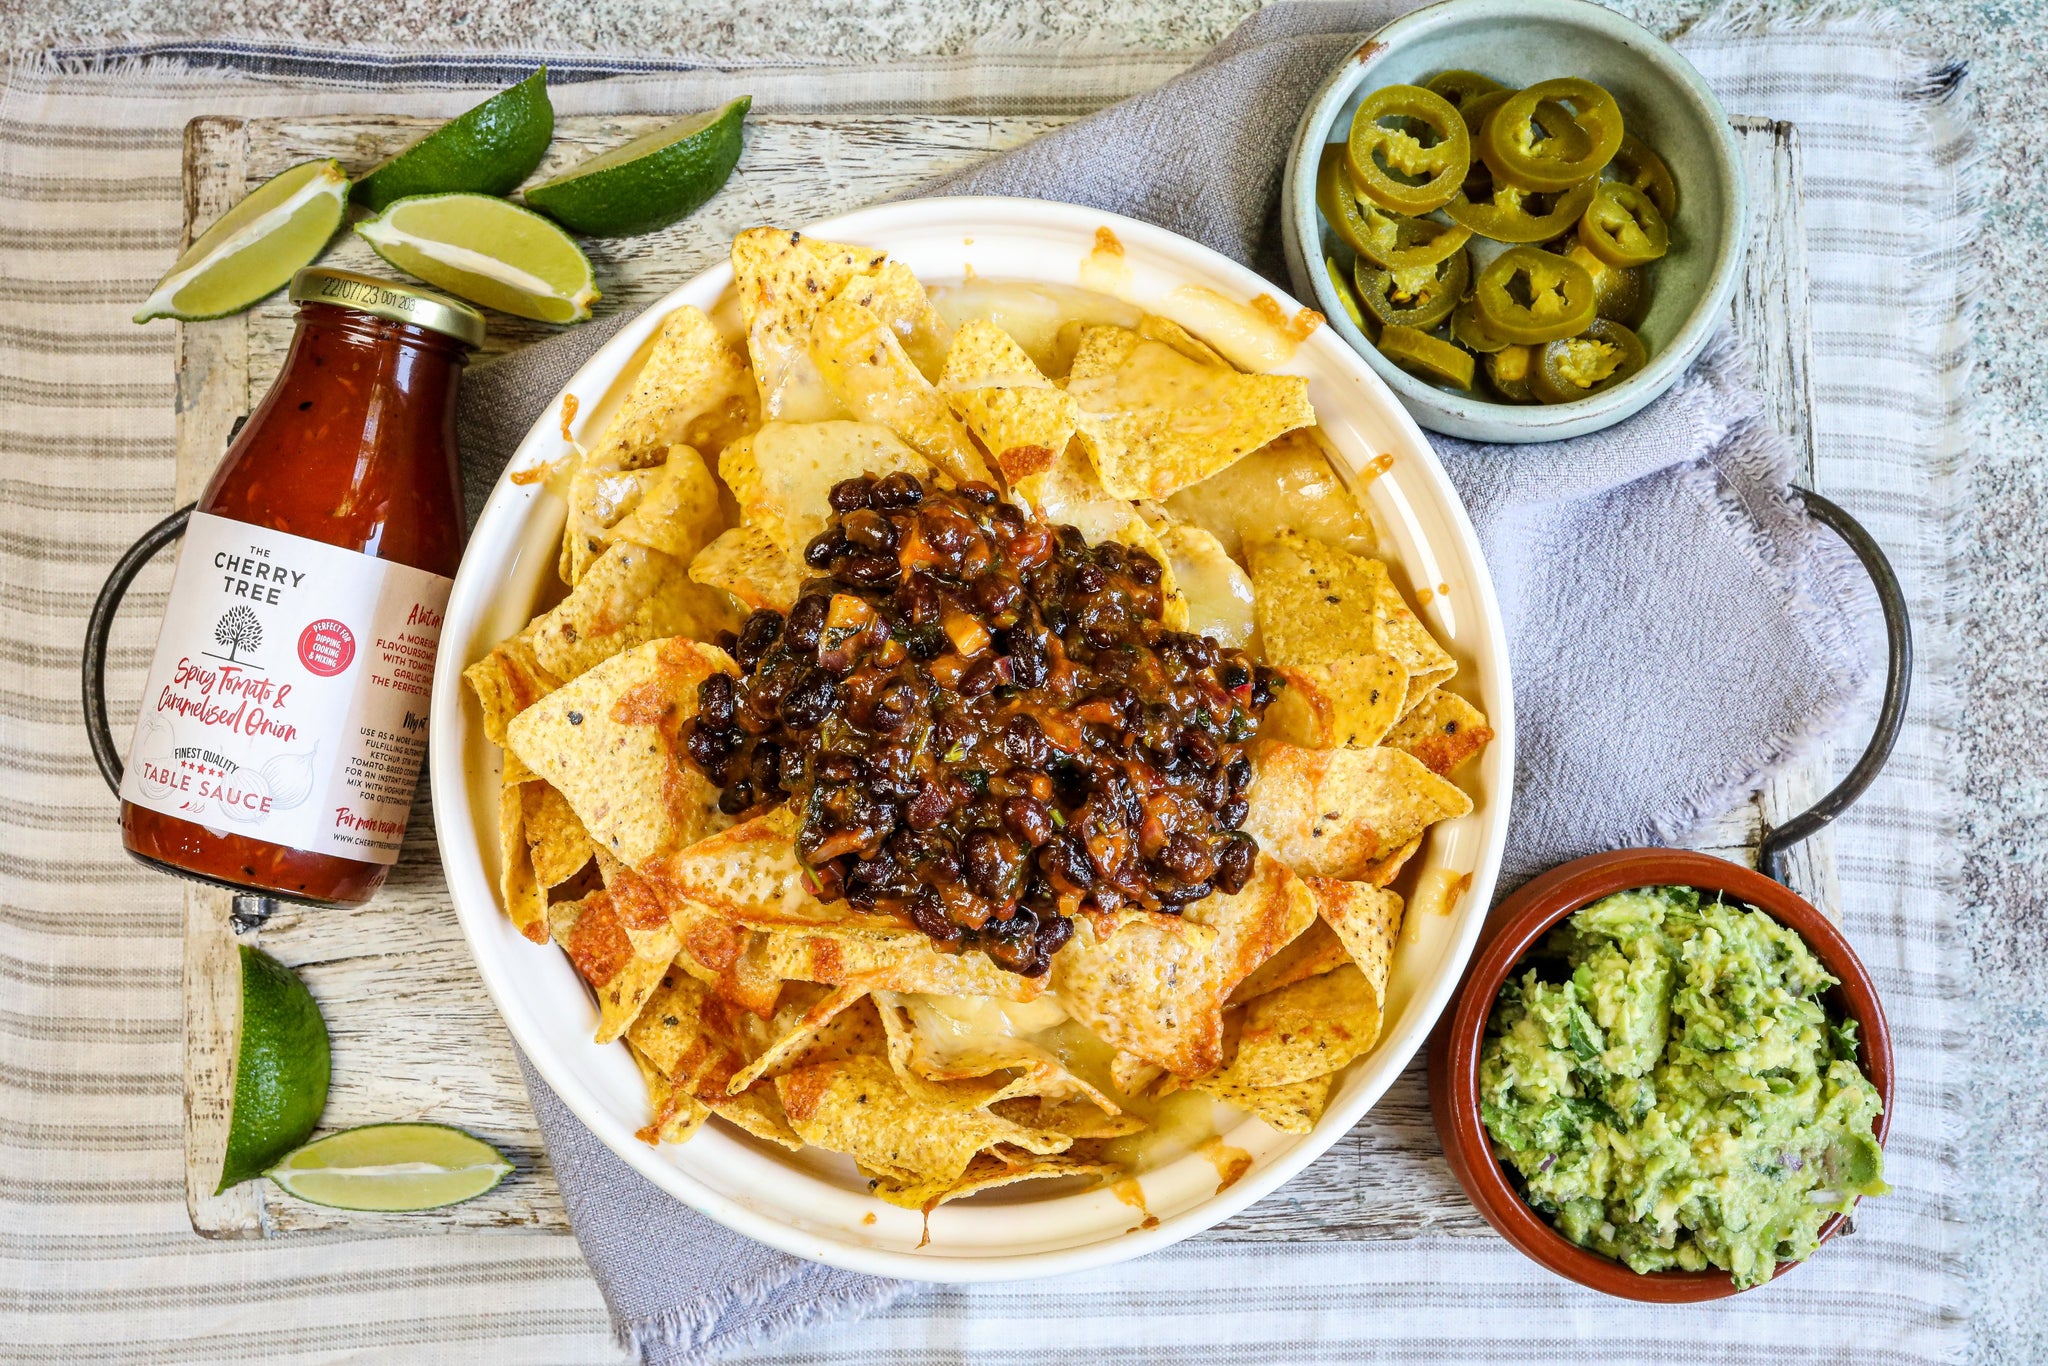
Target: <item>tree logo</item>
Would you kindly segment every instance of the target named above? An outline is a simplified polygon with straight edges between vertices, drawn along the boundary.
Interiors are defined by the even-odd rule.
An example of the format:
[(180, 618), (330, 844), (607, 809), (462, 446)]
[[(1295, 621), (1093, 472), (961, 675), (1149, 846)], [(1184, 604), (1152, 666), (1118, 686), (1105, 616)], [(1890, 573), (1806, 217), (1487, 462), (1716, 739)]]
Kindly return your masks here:
[(211, 657), (222, 658), (231, 663), (243, 663), (237, 657), (238, 652), (252, 651), (260, 645), (263, 632), (256, 614), (247, 605), (237, 605), (222, 615), (215, 626), (214, 641), (229, 652), (225, 656), (208, 653)]

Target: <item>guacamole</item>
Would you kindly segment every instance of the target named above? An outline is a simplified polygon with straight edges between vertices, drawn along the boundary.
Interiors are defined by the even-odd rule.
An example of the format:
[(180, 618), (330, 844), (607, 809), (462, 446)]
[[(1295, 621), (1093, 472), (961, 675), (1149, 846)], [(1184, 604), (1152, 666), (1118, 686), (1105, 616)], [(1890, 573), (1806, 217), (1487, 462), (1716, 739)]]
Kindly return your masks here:
[(1685, 887), (1650, 887), (1615, 894), (1575, 912), (1530, 955), (1528, 971), (1504, 986), (1492, 1015), (1480, 1062), (1481, 1114), (1497, 1156), (1520, 1175), (1528, 1201), (1574, 1242), (1627, 1263), (1635, 1271), (1727, 1269), (1742, 1288), (1770, 1279), (1777, 1262), (1802, 1260), (1814, 1250), (1820, 1224), (1860, 1196), (1883, 1194), (1882, 1153), (1871, 1131), (1881, 1098), (1856, 1064), (1856, 1023), (1830, 1020), (1818, 997), (1835, 983), (1798, 935), (1760, 911)]

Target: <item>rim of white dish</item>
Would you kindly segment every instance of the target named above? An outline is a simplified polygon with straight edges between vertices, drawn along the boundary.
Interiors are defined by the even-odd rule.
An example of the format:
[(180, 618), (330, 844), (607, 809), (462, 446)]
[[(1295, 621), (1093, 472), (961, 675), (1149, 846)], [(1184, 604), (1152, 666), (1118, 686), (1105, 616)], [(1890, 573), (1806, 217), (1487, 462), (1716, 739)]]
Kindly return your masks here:
[[(474, 532), (450, 600), (432, 697), (430, 772), (436, 831), (452, 901), (491, 1000), (532, 1066), (601, 1142), (654, 1185), (722, 1226), (792, 1255), (859, 1272), (942, 1282), (1009, 1280), (1099, 1267), (1157, 1251), (1223, 1221), (1268, 1194), (1324, 1153), (1377, 1102), (1422, 1044), (1460, 982), (1484, 921), (1503, 856), (1513, 779), (1514, 728), (1506, 637), (1490, 576), (1467, 513), (1425, 438), (1396, 399), (1339, 336), (1318, 326), (1277, 371), (1315, 373), (1346, 391), (1317, 398), (1319, 413), (1364, 412), (1386, 429), (1400, 477), (1386, 495), (1412, 530), (1418, 500), (1432, 502), (1465, 575), (1460, 594), (1477, 612), (1470, 640), (1490, 656), (1480, 690), (1496, 737), (1480, 761), (1487, 802), (1450, 841), (1473, 858), (1469, 885), (1440, 934), (1436, 972), (1404, 1001), (1390, 988), (1399, 1014), (1373, 1051), (1339, 1076), (1339, 1087), (1361, 1068), (1365, 1083), (1331, 1103), (1310, 1134), (1269, 1141), (1244, 1177), (1151, 1223), (1082, 1242), (1015, 1253), (911, 1252), (862, 1240), (866, 1217), (843, 1224), (796, 1220), (765, 1212), (690, 1171), (698, 1144), (754, 1152), (758, 1146), (709, 1122), (687, 1145), (658, 1149), (641, 1142), (592, 1086), (590, 1065), (606, 1049), (632, 1071), (621, 1047), (588, 1045), (582, 1065), (573, 1065), (542, 1027), (542, 1012), (564, 1002), (524, 1000), (493, 966), (501, 949), (543, 952), (510, 929), (486, 863), (469, 768), (481, 729), (461, 679), (494, 598), (522, 555), (553, 554), (558, 537), (538, 538), (533, 523), (545, 486), (509, 477), (562, 455), (561, 393), (605, 395), (666, 314), (686, 302), (708, 307), (731, 283), (730, 263), (722, 261), (650, 305), (592, 356), (543, 411), (494, 489)], [(1156, 304), (1144, 281), (1205, 286), (1241, 303), (1268, 294), (1292, 314), (1299, 306), (1255, 273), (1186, 238), (1121, 215), (1046, 201), (987, 196), (891, 202), (803, 227), (803, 231), (896, 252), (945, 251), (973, 260), (977, 237), (1004, 245), (1003, 264), (977, 270), (983, 278), (1101, 287), (1048, 264), (1083, 260), (1107, 227), (1138, 278), (1131, 302)], [(1100, 1188), (1033, 1200), (945, 1205), (930, 1216), (935, 1243), (939, 1223), (973, 1213), (998, 1220), (1065, 1200), (1114, 1200)], [(845, 1203), (845, 1190), (778, 1150), (753, 1165), (795, 1182), (824, 1205)], [(1148, 1178), (1203, 1160), (1192, 1151)], [(566, 988), (580, 1011), (589, 1007), (579, 983)], [(1376, 524), (1390, 523), (1375, 495)], [(548, 513), (559, 526), (559, 498)]]
[[(1669, 389), (1709, 343), (1733, 296), (1746, 250), (1747, 188), (1740, 150), (1725, 110), (1696, 68), (1670, 44), (1629, 19), (1590, 0), (1439, 0), (1383, 25), (1358, 52), (1349, 53), (1312, 95), (1295, 135), (1283, 172), (1281, 236), (1292, 285), (1314, 299), (1333, 327), (1412, 413), (1425, 409), (1433, 431), (1477, 442), (1515, 444), (1567, 439), (1603, 429), (1630, 417)], [(1721, 249), (1709, 284), (1669, 344), (1634, 375), (1601, 394), (1566, 405), (1519, 406), (1470, 397), (1424, 383), (1387, 360), (1346, 314), (1334, 285), (1309, 257), (1308, 243), (1320, 244), (1320, 212), (1315, 201), (1315, 166), (1337, 115), (1383, 55), (1443, 25), (1495, 18), (1554, 19), (1600, 33), (1640, 52), (1644, 61), (1662, 70), (1703, 109), (1732, 184), (1718, 227)], [(1482, 434), (1487, 425), (1513, 429)]]

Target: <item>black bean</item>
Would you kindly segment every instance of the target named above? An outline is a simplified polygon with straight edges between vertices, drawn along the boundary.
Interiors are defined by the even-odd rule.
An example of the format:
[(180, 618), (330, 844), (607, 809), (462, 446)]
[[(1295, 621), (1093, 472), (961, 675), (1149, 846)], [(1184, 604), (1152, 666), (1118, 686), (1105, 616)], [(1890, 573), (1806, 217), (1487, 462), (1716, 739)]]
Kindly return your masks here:
[(914, 831), (927, 831), (939, 827), (951, 812), (953, 805), (948, 784), (926, 780), (916, 795), (910, 801), (904, 814), (907, 822)]
[(820, 780), (835, 783), (851, 783), (864, 776), (865, 765), (859, 757), (835, 752), (820, 754), (815, 764), (815, 772)]
[(943, 901), (935, 890), (928, 886), (920, 886), (912, 894), (907, 903), (907, 909), (914, 925), (939, 945), (955, 945), (962, 936), (961, 927), (953, 923), (947, 915)]
[(1125, 570), (1136, 583), (1147, 586), (1158, 584), (1162, 577), (1162, 569), (1158, 562), (1148, 553), (1142, 550), (1132, 550), (1127, 556)]
[(896, 550), (898, 534), (894, 525), (878, 512), (867, 507), (846, 514), (841, 523), (841, 532), (848, 544), (862, 550), (894, 555)]
[(718, 804), (720, 811), (727, 815), (738, 815), (754, 804), (754, 794), (752, 784), (744, 779), (734, 785), (724, 788), (719, 797)]
[(1224, 892), (1233, 895), (1241, 891), (1252, 875), (1257, 855), (1257, 846), (1249, 836), (1237, 835), (1224, 840), (1221, 853), (1217, 860), (1216, 883)]
[(810, 655), (816, 651), (829, 610), (829, 599), (823, 595), (812, 594), (801, 597), (793, 607), (786, 622), (785, 635), (791, 648)]
[(706, 677), (699, 685), (697, 692), (698, 715), (702, 724), (720, 728), (729, 727), (734, 721), (735, 684), (731, 676), (722, 672), (715, 672)]
[(1232, 758), (1225, 770), (1232, 795), (1240, 796), (1249, 788), (1254, 775), (1252, 765), (1247, 756), (1241, 753)]
[(829, 527), (813, 537), (807, 544), (803, 554), (804, 563), (811, 569), (827, 570), (836, 556), (844, 549), (845, 543), (838, 528)]
[(999, 837), (993, 830), (977, 829), (968, 833), (961, 841), (961, 857), (967, 883), (977, 893), (992, 900), (999, 900), (1007, 893), (1009, 872)]
[(1175, 909), (1202, 900), (1212, 894), (1215, 889), (1211, 881), (1205, 880), (1200, 882), (1159, 889), (1155, 893), (1164, 908)]
[(1073, 574), (1073, 584), (1076, 592), (1087, 594), (1092, 594), (1100, 591), (1107, 585), (1107, 576), (1099, 566), (1091, 562), (1080, 565)]
[(940, 603), (936, 583), (928, 574), (919, 569), (904, 577), (893, 592), (893, 601), (905, 620), (914, 625), (927, 625), (938, 621), (940, 613)]
[(1037, 688), (1045, 685), (1051, 675), (1049, 654), (1043, 640), (1030, 628), (1020, 625), (1007, 630), (1003, 643), (1012, 665), (1012, 681), (1021, 688)]
[(726, 753), (725, 739), (726, 732), (718, 728), (692, 723), (685, 741), (685, 748), (691, 760), (701, 768), (709, 771)]
[(862, 551), (844, 556), (836, 562), (834, 572), (842, 580), (864, 587), (877, 587), (890, 583), (900, 575), (900, 565), (892, 555), (869, 551)]
[(977, 699), (984, 696), (1001, 681), (996, 658), (984, 657), (971, 666), (961, 678), (956, 689), (961, 695), (970, 699)]
[(1057, 883), (1063, 880), (1071, 890), (1081, 891), (1092, 887), (1095, 881), (1095, 871), (1085, 846), (1077, 834), (1071, 828), (1061, 832), (1037, 850), (1036, 859), (1039, 867)]
[(869, 507), (874, 484), (871, 476), (860, 476), (836, 482), (828, 495), (830, 504), (835, 511), (844, 514)]
[(983, 507), (993, 506), (999, 499), (997, 491), (990, 485), (981, 481), (968, 481), (959, 486), (958, 492), (968, 501)]
[(1249, 805), (1248, 801), (1242, 797), (1237, 797), (1224, 806), (1218, 814), (1219, 821), (1232, 830), (1240, 828), (1248, 815)]
[(900, 732), (910, 721), (916, 709), (918, 697), (916, 688), (906, 680), (898, 679), (885, 687), (876, 695), (870, 707), (869, 728), (882, 734), (891, 735)]
[(1205, 882), (1215, 870), (1216, 860), (1204, 841), (1186, 832), (1172, 834), (1156, 858), (1160, 866), (1183, 883)]
[(1023, 591), (1015, 581), (998, 574), (987, 574), (976, 580), (974, 587), (975, 602), (984, 614), (990, 617), (997, 617), (1016, 610), (1023, 598)]
[(914, 507), (922, 502), (925, 492), (916, 477), (906, 472), (899, 472), (884, 477), (876, 483), (870, 493), (869, 506), (883, 510), (890, 510)]
[(743, 671), (752, 672), (780, 636), (783, 628), (783, 617), (779, 612), (764, 608), (750, 614), (740, 632), (734, 650), (735, 658)]
[(1000, 746), (1005, 756), (1025, 767), (1034, 769), (1043, 768), (1050, 755), (1050, 745), (1038, 720), (1028, 713), (1017, 713), (1006, 722), (1000, 738)]
[(1047, 805), (1031, 796), (1017, 795), (1004, 800), (1001, 810), (1003, 826), (1027, 847), (1037, 847), (1050, 839), (1055, 828)]
[(812, 668), (800, 676), (781, 703), (781, 717), (785, 724), (796, 729), (812, 729), (822, 724), (839, 706), (842, 690), (830, 674), (820, 669)]

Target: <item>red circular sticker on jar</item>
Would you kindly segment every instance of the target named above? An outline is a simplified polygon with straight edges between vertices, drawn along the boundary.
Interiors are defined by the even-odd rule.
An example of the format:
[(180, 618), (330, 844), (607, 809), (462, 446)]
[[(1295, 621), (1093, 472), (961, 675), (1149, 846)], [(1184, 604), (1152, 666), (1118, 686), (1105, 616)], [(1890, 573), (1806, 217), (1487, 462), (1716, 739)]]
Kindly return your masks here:
[(320, 677), (332, 677), (346, 670), (355, 657), (356, 647), (354, 635), (344, 623), (329, 617), (311, 622), (302, 632), (298, 642), (298, 657), (308, 671)]

